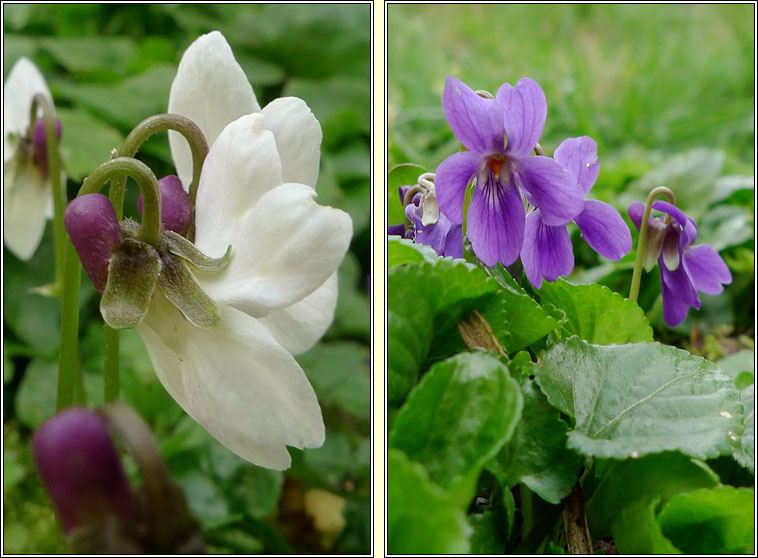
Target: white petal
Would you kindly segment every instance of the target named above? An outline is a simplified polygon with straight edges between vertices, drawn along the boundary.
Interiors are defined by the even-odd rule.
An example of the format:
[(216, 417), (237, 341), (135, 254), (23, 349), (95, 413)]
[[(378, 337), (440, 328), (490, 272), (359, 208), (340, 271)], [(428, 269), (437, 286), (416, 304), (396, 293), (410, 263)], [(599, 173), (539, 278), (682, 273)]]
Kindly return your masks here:
[(34, 95), (40, 93), (46, 96), (52, 104), (52, 98), (44, 78), (35, 65), (28, 58), (20, 58), (12, 68), (4, 84), (3, 134), (4, 138), (4, 161), (8, 161), (15, 152), (15, 142), (9, 141), (9, 134), (22, 135), (26, 133), (30, 123), (31, 106)]
[[(223, 35), (216, 30), (200, 37), (189, 46), (182, 57), (170, 92), (168, 112), (185, 116), (195, 122), (205, 135), (208, 145), (212, 145), (226, 125), (243, 115), (261, 111), (255, 94), (242, 69), (236, 61), (231, 49)], [(178, 132), (169, 132), (169, 141), (177, 173), (185, 188), (189, 187), (192, 175), (191, 153), (185, 139)]]
[(292, 354), (297, 355), (310, 349), (323, 335), (331, 324), (337, 303), (338, 287), (337, 273), (335, 272), (324, 284), (302, 300), (285, 308), (273, 310), (260, 319), (268, 328), (279, 343)]
[(175, 400), (214, 437), (231, 450), (254, 464), (280, 470), (290, 466), (290, 457), (285, 446), (303, 447), (320, 447), (323, 443), (325, 431), (320, 409), (314, 392), (304, 373), (293, 357), (278, 344), (260, 321), (228, 307), (222, 306), (222, 322), (217, 328), (201, 329), (193, 326), (159, 293), (155, 298), (145, 319), (137, 328), (143, 339), (159, 379)]
[(52, 201), (52, 189), (42, 178), (38, 170), (32, 164), (24, 165), (19, 165), (15, 159), (4, 163), (4, 172), (3, 229), (4, 241), (9, 250), (22, 260), (29, 260), (35, 252), (43, 235), (47, 218), (47, 209)]
[(236, 235), (242, 215), (260, 199), (264, 194), (282, 183), (281, 166), (273, 134), (264, 128), (265, 117), (259, 113), (241, 117), (227, 126), (211, 148), (203, 167), (196, 203), (196, 245), (207, 254), (216, 257), (221, 256)]
[(283, 182), (294, 182), (316, 187), (319, 169), (320, 147), (322, 139), (322, 133), (320, 124), (304, 101), (295, 97), (286, 97), (277, 99), (268, 104), (262, 111), (266, 118), (266, 128), (273, 132), (282, 163)]
[(272, 309), (287, 307), (303, 299), (326, 281), (336, 270), (349, 246), (352, 233), (352, 222), (347, 213), (334, 208), (318, 205), (314, 200), (316, 193), (310, 186), (289, 183), (282, 185), (267, 193), (243, 216), (237, 237), (232, 241), (232, 260), (224, 271), (214, 274), (198, 274), (198, 278), (207, 294), (215, 300), (228, 304), (257, 317), (263, 316)]

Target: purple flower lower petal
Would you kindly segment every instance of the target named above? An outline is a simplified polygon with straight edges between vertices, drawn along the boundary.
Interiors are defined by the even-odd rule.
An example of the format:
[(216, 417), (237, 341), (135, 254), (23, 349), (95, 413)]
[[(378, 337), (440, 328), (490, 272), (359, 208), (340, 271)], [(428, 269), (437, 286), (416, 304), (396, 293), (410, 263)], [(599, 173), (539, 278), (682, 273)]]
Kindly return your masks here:
[(550, 226), (557, 226), (564, 225), (571, 221), (584, 209), (584, 194), (577, 186), (572, 174), (562, 166), (550, 158), (541, 156), (533, 156), (518, 160), (516, 167), (519, 183), (528, 193), (531, 201), (540, 209), (543, 221)]
[(632, 249), (632, 238), (628, 227), (616, 209), (606, 203), (595, 200), (585, 200), (583, 210), (574, 220), (581, 230), (582, 236), (593, 249), (604, 257), (614, 261), (619, 260)]
[(723, 290), (722, 284), (730, 284), (732, 280), (731, 272), (716, 250), (706, 244), (687, 247), (684, 252), (684, 262), (694, 285), (697, 290), (712, 295), (720, 294)]
[(403, 236), (405, 233), (405, 226), (404, 224), (401, 224), (397, 225), (391, 225), (387, 227), (387, 232), (388, 236), (395, 235)]
[(503, 84), (497, 92), (496, 101), (504, 114), (505, 131), (507, 135), (506, 153), (514, 158), (525, 157), (532, 151), (542, 135), (546, 117), (547, 107), (544, 93), (538, 83), (529, 78), (521, 78), (514, 87), (507, 83)]
[(427, 245), (433, 248), (438, 255), (443, 255), (447, 235), (450, 230), (451, 222), (441, 214), (436, 223), (424, 226), (420, 218), (417, 217), (413, 220), (416, 228), (415, 243)]
[(456, 258), (463, 258), (462, 225), (451, 224), (451, 228), (447, 235), (443, 252), (440, 255)]
[(686, 317), (689, 307), (700, 308), (701, 304), (697, 291), (685, 267), (680, 265), (676, 270), (672, 271), (667, 269), (661, 257), (658, 264), (660, 270), (664, 320), (670, 327), (674, 327), (683, 321)]
[(435, 184), (435, 192), (440, 211), (446, 215), (454, 224), (461, 224), (463, 220), (463, 206), (466, 187), (484, 160), (481, 154), (469, 151), (456, 153), (445, 159), (436, 169)]
[(574, 266), (574, 256), (570, 236), (565, 226), (552, 227), (545, 224), (539, 210), (535, 210), (527, 216), (526, 220), (524, 244), (521, 255), (523, 265), (528, 279), (537, 289), (541, 288), (543, 279), (554, 282), (558, 277), (570, 274)]
[(638, 201), (634, 201), (629, 207), (627, 212), (630, 218), (637, 229), (639, 231), (641, 227), (642, 219), (644, 215), (644, 211), (645, 205)]
[(573, 174), (576, 179), (578, 185), (585, 195), (590, 191), (598, 177), (599, 171), (599, 163), (597, 153), (597, 144), (591, 137), (587, 136), (576, 138), (571, 138), (564, 140), (554, 153), (553, 159), (563, 166)]
[(482, 153), (491, 152), (499, 152), (503, 150), (505, 132), (502, 112), (493, 99), (486, 99), (478, 95), (463, 82), (448, 75), (443, 93), (443, 108), (447, 119), (457, 139), (469, 150)]
[[(478, 184), (473, 194), (467, 217), (467, 235), (471, 242), (474, 253), (486, 265), (492, 267), (499, 261), (506, 266), (511, 264), (519, 257), (524, 237), (525, 214), (522, 200), (512, 176), (501, 176), (501, 181), (489, 180), (482, 184)], [(512, 180), (504, 183), (503, 178)]]

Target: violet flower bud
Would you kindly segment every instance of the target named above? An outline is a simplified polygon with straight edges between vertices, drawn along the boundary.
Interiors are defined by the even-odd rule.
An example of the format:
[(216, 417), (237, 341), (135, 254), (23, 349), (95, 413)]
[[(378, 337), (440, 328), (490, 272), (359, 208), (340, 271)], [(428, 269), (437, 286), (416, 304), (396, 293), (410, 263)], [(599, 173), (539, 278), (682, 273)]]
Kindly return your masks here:
[[(182, 186), (180, 179), (175, 175), (169, 175), (159, 179), (158, 184), (160, 189), (162, 201), (162, 207), (161, 216), (165, 229), (173, 231), (183, 236), (186, 236), (189, 226), (191, 214), (191, 206), (189, 198)], [(141, 215), (143, 205), (142, 194), (138, 199), (138, 208)]]
[(122, 241), (122, 234), (115, 211), (109, 199), (105, 195), (94, 193), (78, 197), (71, 201), (66, 209), (64, 221), (65, 227), (78, 254), (81, 262), (90, 279), (96, 288), (102, 293), (105, 288), (108, 275), (108, 265), (113, 252), (119, 247)]
[(33, 444), (34, 456), (40, 476), (51, 497), (65, 532), (102, 519), (110, 515), (125, 517), (135, 513), (135, 500), (121, 462), (103, 418), (90, 409), (76, 407), (65, 410), (51, 418), (37, 430)]
[[(40, 171), (43, 177), (47, 178), (49, 174), (49, 164), (47, 150), (46, 132), (44, 118), (40, 118), (35, 121), (32, 140), (33, 144), (33, 160), (35, 165)], [(55, 118), (54, 121), (56, 132), (56, 139), (59, 141), (62, 133), (62, 125), (59, 119)]]

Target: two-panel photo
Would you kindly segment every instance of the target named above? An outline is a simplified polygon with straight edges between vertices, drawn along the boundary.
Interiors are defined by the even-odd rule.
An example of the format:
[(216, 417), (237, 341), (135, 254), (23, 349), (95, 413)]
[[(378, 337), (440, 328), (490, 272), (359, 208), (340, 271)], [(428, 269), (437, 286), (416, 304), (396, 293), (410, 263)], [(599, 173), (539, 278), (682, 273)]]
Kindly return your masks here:
[(3, 555), (108, 554), (387, 556), (580, 554), (755, 555), (755, 25), (756, 4), (439, 4), (366, 1), (250, 4), (3, 4), (3, 334)]

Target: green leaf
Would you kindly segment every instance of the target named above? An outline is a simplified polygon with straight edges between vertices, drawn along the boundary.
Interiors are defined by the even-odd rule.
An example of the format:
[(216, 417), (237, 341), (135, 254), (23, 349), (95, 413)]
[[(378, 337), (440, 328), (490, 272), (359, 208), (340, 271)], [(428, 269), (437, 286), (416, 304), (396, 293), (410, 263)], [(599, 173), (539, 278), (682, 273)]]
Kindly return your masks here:
[(740, 391), (743, 406), (744, 418), (744, 430), (741, 439), (741, 446), (733, 453), (735, 460), (754, 474), (755, 429), (754, 384), (751, 384)]
[(16, 396), (15, 406), (16, 414), (20, 422), (31, 429), (35, 429), (46, 420), (55, 414), (56, 406), (56, 397), (57, 375), (58, 366), (56, 361), (35, 358), (29, 364), (25, 371)]
[(321, 403), (331, 403), (350, 413), (363, 418), (370, 418), (370, 373), (367, 361), (368, 352), (362, 344), (344, 341), (332, 343), (321, 343), (302, 355), (298, 355), (297, 359), (305, 371)]
[(754, 349), (743, 349), (716, 361), (716, 364), (731, 377), (736, 380), (744, 371), (754, 375), (755, 361), (755, 354)]
[(129, 129), (149, 116), (166, 112), (170, 87), (176, 74), (175, 66), (168, 64), (157, 64), (141, 74), (130, 77), (114, 85), (90, 84), (78, 84), (61, 82), (51, 83), (54, 97), (62, 97), (80, 104), (108, 122)]
[(568, 320), (568, 329), (574, 334), (591, 343), (602, 345), (630, 343), (644, 341), (653, 341), (653, 331), (641, 308), (634, 302), (602, 285), (597, 284), (581, 285), (574, 285), (562, 279), (553, 283), (545, 282), (540, 292), (541, 304), (550, 303), (564, 311)]
[(392, 237), (387, 240), (387, 248), (388, 252), (387, 261), (387, 269), (407, 263), (427, 261), (434, 263), (438, 258), (436, 252), (429, 246), (421, 244), (417, 244), (410, 240), (397, 237)]
[(360, 266), (353, 252), (348, 252), (338, 270), (339, 291), (334, 321), (328, 333), (328, 337), (339, 336), (363, 339), (368, 342), (370, 335), (370, 306), (367, 290), (359, 286), (360, 280)]
[(729, 486), (719, 486), (708, 489), (703, 489), (675, 496), (664, 506), (657, 518), (663, 534), (671, 540), (677, 548), (688, 554), (755, 554), (754, 537), (755, 532), (754, 515), (754, 489), (736, 488)]
[(70, 72), (83, 72), (116, 75), (124, 71), (127, 61), (133, 56), (136, 49), (134, 43), (130, 38), (114, 36), (92, 36), (90, 37), (50, 37), (42, 39), (40, 43), (41, 47), (49, 52), (57, 62)]
[(247, 464), (239, 470), (232, 483), (228, 485), (225, 494), (232, 495), (233, 498), (249, 517), (262, 518), (271, 514), (276, 511), (284, 482), (284, 474), (280, 471), (275, 471)]
[(389, 171), (387, 179), (387, 223), (391, 225), (403, 223), (405, 218), (404, 208), (397, 189), (401, 186), (413, 185), (417, 184), (419, 176), (428, 171), (425, 167), (410, 163), (397, 165)]
[(474, 514), (469, 516), (469, 521), (473, 530), (470, 541), (471, 550), (471, 554), (491, 554), (504, 555), (506, 552), (505, 542), (502, 537), (503, 523), (503, 513), (485, 512), (482, 514)]
[(16, 451), (8, 449), (4, 449), (3, 456), (3, 494), (10, 488), (16, 485), (26, 476), (27, 472)]
[(228, 504), (219, 486), (205, 474), (196, 470), (192, 470), (176, 479), (184, 490), (189, 508), (202, 522), (204, 526), (209, 527), (226, 522), (230, 516)]
[(427, 554), (438, 553), (463, 554), (469, 551), (469, 538), (471, 529), (466, 520), (465, 514), (454, 502), (447, 492), (430, 481), (428, 474), (422, 465), (410, 461), (404, 453), (396, 449), (389, 449), (387, 464), (387, 551), (391, 554)]
[(57, 108), (56, 112), (62, 124), (61, 149), (67, 171), (73, 180), (80, 181), (102, 163), (108, 161), (112, 148), (120, 149), (125, 139), (116, 129), (97, 118), (82, 110), (77, 110), (66, 108)]
[(611, 527), (620, 511), (631, 505), (640, 505), (658, 500), (663, 504), (676, 494), (702, 488), (712, 487), (718, 485), (718, 477), (703, 463), (674, 452), (666, 452), (624, 461), (596, 462), (595, 467), (602, 463), (606, 465), (599, 483), (587, 501), (587, 514), (590, 530), (594, 538), (611, 535)]
[(500, 476), (505, 477), (508, 489), (522, 482), (543, 499), (550, 503), (557, 504), (570, 493), (581, 469), (581, 462), (576, 453), (566, 447), (568, 426), (560, 417), (560, 413), (548, 403), (546, 399), (532, 381), (527, 380), (520, 386), (525, 400), (521, 420), (518, 424), (512, 438), (486, 467)]
[(518, 284), (499, 262), (494, 268), (484, 268), (488, 275), (492, 277), (503, 287), (501, 295), (504, 301), (503, 309), (510, 326), (510, 338), (506, 343), (506, 349), (509, 354), (525, 348), (546, 335), (558, 326), (558, 322), (540, 307)]
[(655, 510), (658, 503), (658, 498), (650, 501), (640, 501), (621, 510), (613, 521), (612, 530), (614, 542), (620, 553), (633, 555), (648, 554), (682, 554), (679, 550), (664, 536), (659, 525), (656, 521)]
[(734, 382), (712, 363), (681, 350), (655, 343), (640, 343), (617, 346), (590, 345), (574, 336), (546, 350), (533, 369), (538, 383), (552, 405), (575, 419), (575, 428), (569, 434), (569, 446), (588, 456), (620, 458), (635, 457), (666, 450), (678, 450), (693, 457), (706, 458), (734, 452), (743, 429), (741, 403)]
[[(403, 450), (410, 458), (424, 464), (434, 482), (452, 491), (472, 477), (478, 477), (480, 470), (502, 447), (512, 435), (521, 416), (523, 398), (517, 382), (510, 377), (507, 367), (496, 358), (484, 353), (463, 353), (445, 361), (435, 364), (411, 393), (396, 417), (389, 438), (389, 446)], [(470, 500), (471, 496), (461, 488), (463, 498)]]

